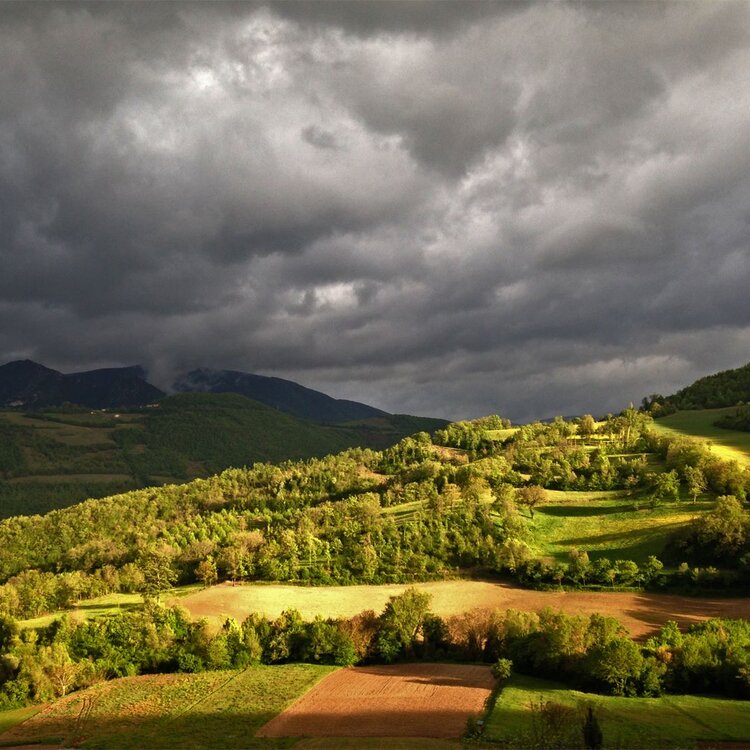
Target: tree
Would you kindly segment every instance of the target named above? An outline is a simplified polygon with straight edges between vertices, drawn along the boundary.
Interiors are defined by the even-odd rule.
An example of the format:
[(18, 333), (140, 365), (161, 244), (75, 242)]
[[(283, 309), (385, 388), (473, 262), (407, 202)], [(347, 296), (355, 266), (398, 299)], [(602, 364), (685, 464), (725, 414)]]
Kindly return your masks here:
[(722, 496), (717, 499), (715, 509), (696, 521), (698, 542), (705, 548), (714, 549), (717, 556), (732, 556), (742, 549), (746, 541), (748, 521), (739, 501), (734, 496)]
[(646, 585), (654, 583), (659, 579), (662, 570), (664, 566), (662, 562), (657, 558), (652, 555), (647, 558), (646, 562), (641, 565), (641, 572), (643, 581)]
[(588, 553), (574, 548), (570, 553), (570, 560), (568, 568), (568, 574), (576, 584), (585, 584), (586, 579), (591, 572), (591, 564)]
[(585, 440), (595, 433), (596, 429), (596, 423), (592, 415), (586, 414), (580, 418), (578, 425), (578, 432)]
[(528, 506), (531, 518), (533, 519), (534, 507), (545, 502), (548, 497), (543, 487), (536, 485), (531, 485), (520, 488), (517, 492), (517, 502), (521, 505)]
[(144, 575), (143, 592), (144, 598), (159, 600), (162, 593), (170, 589), (177, 579), (177, 574), (173, 567), (171, 554), (162, 550), (153, 550), (142, 555), (138, 562), (138, 566)]
[(491, 666), (491, 672), (494, 678), (500, 682), (504, 682), (509, 679), (512, 673), (513, 661), (506, 658), (500, 658)]
[(216, 564), (213, 557), (209, 556), (201, 561), (196, 568), (195, 574), (197, 579), (203, 583), (204, 587), (208, 588), (216, 583), (218, 579), (218, 574)]
[(615, 695), (636, 695), (639, 680), (643, 666), (643, 657), (637, 645), (628, 638), (619, 638), (612, 641), (603, 647), (590, 653), (590, 671), (593, 676), (610, 689), (611, 693)]
[(402, 650), (409, 654), (413, 653), (415, 643), (429, 610), (430, 595), (419, 591), (414, 587), (410, 587), (401, 594), (390, 598), (381, 617), (381, 627), (378, 636), (378, 647), (381, 654), (387, 661), (393, 661)]
[(44, 670), (57, 696), (64, 697), (73, 685), (80, 671), (79, 665), (72, 660), (66, 646), (62, 643), (54, 643), (46, 650)]
[(652, 496), (654, 504), (664, 501), (673, 501), (678, 499), (679, 495), (679, 480), (677, 471), (673, 470), (669, 472), (653, 475), (653, 485)]
[(683, 470), (683, 476), (689, 493), (694, 504), (697, 500), (698, 495), (706, 491), (708, 486), (707, 480), (704, 473), (700, 468), (692, 466), (686, 466)]

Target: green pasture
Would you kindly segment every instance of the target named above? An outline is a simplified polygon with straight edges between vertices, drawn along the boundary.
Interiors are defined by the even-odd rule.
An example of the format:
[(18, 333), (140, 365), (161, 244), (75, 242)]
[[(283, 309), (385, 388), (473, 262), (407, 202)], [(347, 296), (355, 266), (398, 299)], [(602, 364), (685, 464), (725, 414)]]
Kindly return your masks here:
[(533, 518), (526, 518), (534, 538), (534, 544), (540, 554), (562, 562), (568, 562), (571, 549), (586, 550), (591, 559), (603, 557), (632, 560), (639, 563), (654, 555), (661, 559), (670, 536), (698, 515), (712, 509), (713, 503), (704, 500), (695, 503), (684, 501), (663, 504), (651, 509), (646, 498), (630, 497), (625, 493), (579, 492), (549, 492), (550, 502), (537, 507)]
[[(658, 698), (631, 698), (604, 696), (571, 690), (559, 683), (516, 674), (505, 686), (486, 720), (485, 738), (520, 748), (529, 745), (534, 723), (532, 704), (549, 701), (578, 710), (581, 716), (589, 705), (593, 708), (601, 726), (605, 748), (696, 748), (699, 741), (720, 742), (750, 740), (750, 704), (746, 701), (682, 695), (663, 696)], [(579, 729), (581, 719), (576, 718), (571, 727), (570, 742), (565, 747), (584, 747)]]
[(727, 460), (735, 460), (746, 466), (750, 466), (750, 432), (745, 432), (725, 429), (715, 426), (714, 422), (722, 416), (735, 413), (736, 407), (718, 409), (680, 411), (655, 421), (652, 428), (657, 434), (670, 435), (681, 435), (694, 437), (706, 440), (711, 443), (711, 450), (721, 458)]
[[(194, 674), (153, 675), (125, 678), (103, 683), (59, 701), (7, 735), (0, 736), (0, 744), (60, 743), (64, 746), (113, 750), (168, 750), (188, 747), (192, 750), (235, 749), (254, 747), (275, 748), (292, 746), (294, 739), (254, 740), (254, 732), (336, 668), (316, 665), (290, 664), (275, 666), (258, 666), (239, 671), (223, 671)], [(77, 720), (85, 701), (90, 704), (90, 714), (82, 721)]]
[[(103, 596), (81, 601), (72, 609), (58, 611), (37, 617), (18, 621), (19, 628), (39, 628), (46, 627), (61, 616), (66, 615), (75, 620), (86, 620), (140, 608), (144, 602), (141, 593), (114, 593)], [(162, 595), (164, 601), (182, 597), (202, 589), (202, 585), (197, 583), (178, 587), (172, 589)]]

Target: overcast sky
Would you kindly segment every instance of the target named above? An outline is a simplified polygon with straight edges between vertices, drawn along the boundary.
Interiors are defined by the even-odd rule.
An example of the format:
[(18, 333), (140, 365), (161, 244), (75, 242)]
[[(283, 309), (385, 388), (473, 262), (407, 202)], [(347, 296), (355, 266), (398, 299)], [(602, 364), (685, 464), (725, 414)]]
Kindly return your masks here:
[(747, 363), (750, 351), (750, 2), (505, 3), (293, 2), (276, 4), (102, 3), (0, 3), (0, 362), (28, 357), (64, 371), (142, 362), (161, 385), (180, 371), (203, 365), (276, 375), (392, 411), (457, 418), (499, 413), (517, 419), (618, 410), (654, 391), (669, 393), (704, 374)]

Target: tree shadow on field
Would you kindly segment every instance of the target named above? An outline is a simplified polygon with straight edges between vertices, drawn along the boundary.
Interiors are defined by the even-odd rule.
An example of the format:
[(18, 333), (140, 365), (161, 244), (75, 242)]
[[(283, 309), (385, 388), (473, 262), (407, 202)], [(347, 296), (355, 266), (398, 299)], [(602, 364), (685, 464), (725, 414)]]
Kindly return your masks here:
[(636, 507), (631, 503), (614, 506), (578, 505), (544, 505), (537, 508), (536, 513), (543, 515), (558, 517), (592, 517), (596, 516), (629, 513), (634, 512)]
[(635, 596), (634, 607), (624, 611), (624, 614), (650, 626), (650, 631), (637, 639), (644, 640), (657, 632), (666, 621), (673, 620), (683, 629), (706, 620), (716, 618), (750, 618), (750, 601), (746, 598), (729, 598), (686, 596), (671, 594), (649, 594), (645, 593)]
[(469, 665), (449, 663), (414, 662), (391, 665), (373, 665), (355, 668), (358, 673), (388, 678), (400, 679), (407, 683), (440, 686), (458, 688), (469, 688), (492, 689), (496, 685), (488, 665)]

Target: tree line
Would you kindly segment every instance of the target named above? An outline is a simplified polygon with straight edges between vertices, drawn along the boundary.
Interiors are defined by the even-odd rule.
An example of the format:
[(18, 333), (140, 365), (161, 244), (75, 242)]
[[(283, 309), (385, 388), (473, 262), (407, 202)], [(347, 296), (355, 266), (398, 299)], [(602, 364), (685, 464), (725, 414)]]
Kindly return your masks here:
[(572, 616), (546, 608), (539, 613), (477, 610), (443, 619), (429, 611), (430, 596), (413, 588), (391, 598), (381, 614), (369, 610), (351, 618), (304, 620), (296, 610), (288, 610), (273, 619), (254, 613), (240, 623), (229, 618), (217, 629), (204, 620), (192, 621), (183, 610), (150, 601), (144, 609), (77, 623), (64, 616), (45, 628), (20, 630), (12, 617), (0, 615), (0, 707), (7, 708), (50, 700), (107, 679), (138, 674), (245, 668), (252, 665), (300, 662), (344, 665), (393, 662), (398, 660), (435, 659), (480, 662), (497, 665), (497, 674), (506, 676), (510, 668), (521, 673), (553, 677), (584, 690), (616, 695), (655, 696), (665, 692), (711, 692), (739, 698), (750, 698), (750, 622), (717, 619), (691, 626), (685, 634), (671, 621), (643, 645), (632, 641), (618, 620), (600, 615)]

